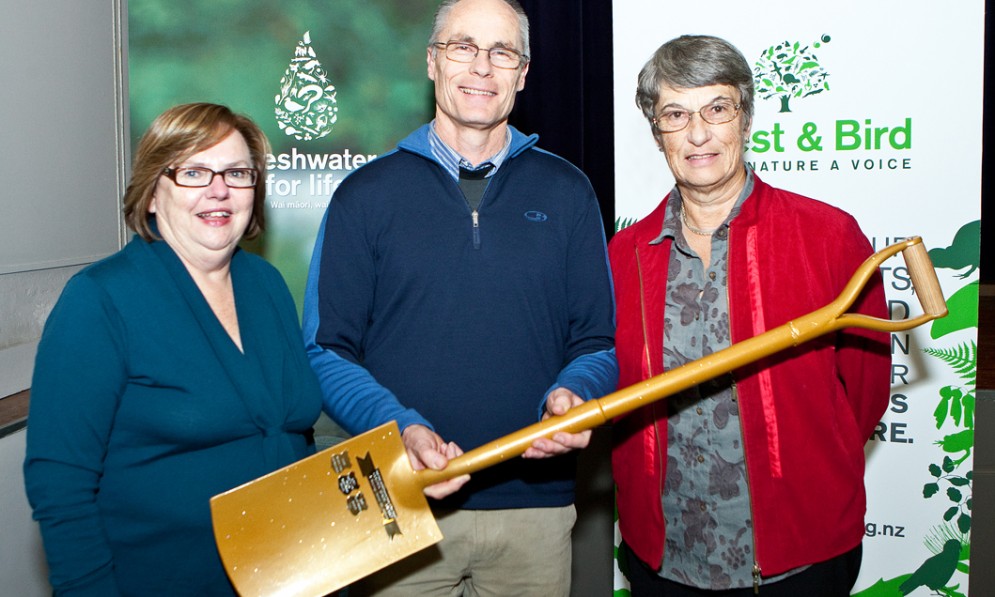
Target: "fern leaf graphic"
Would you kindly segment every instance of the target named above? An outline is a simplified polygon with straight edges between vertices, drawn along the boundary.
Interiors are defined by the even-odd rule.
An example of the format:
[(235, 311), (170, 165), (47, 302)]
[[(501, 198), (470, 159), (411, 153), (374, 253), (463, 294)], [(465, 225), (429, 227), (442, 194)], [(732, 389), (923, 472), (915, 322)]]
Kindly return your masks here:
[(615, 219), (615, 233), (633, 224), (637, 221), (637, 218), (622, 218), (620, 217)]
[(966, 384), (974, 387), (976, 379), (977, 353), (977, 347), (973, 339), (970, 343), (966, 343), (947, 349), (924, 348), (923, 351), (932, 356), (939, 358), (953, 368), (954, 370)]

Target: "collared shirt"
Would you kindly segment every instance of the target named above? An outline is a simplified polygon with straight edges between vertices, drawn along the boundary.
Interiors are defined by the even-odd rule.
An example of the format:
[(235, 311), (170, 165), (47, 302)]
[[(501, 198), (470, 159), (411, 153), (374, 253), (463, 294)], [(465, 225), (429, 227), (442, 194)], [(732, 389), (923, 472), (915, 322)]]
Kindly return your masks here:
[(492, 177), (507, 157), (510, 151), (511, 131), (506, 129), (505, 142), (501, 150), (493, 156), (476, 165), (472, 164), (442, 140), (435, 128), (434, 119), (429, 129), (429, 142), (432, 153), (436, 159), (450, 174), (457, 181), (459, 177), (459, 171), (461, 167), (467, 170), (476, 170), (488, 167), (493, 167), (487, 177)]
[[(753, 531), (745, 458), (736, 392), (732, 377), (725, 375), (668, 398), (667, 469), (662, 499), (667, 529), (661, 577), (710, 591), (753, 586)], [(707, 269), (685, 238), (681, 222), (682, 201), (678, 189), (672, 191), (660, 236), (651, 243), (656, 244), (673, 237), (664, 316), (664, 368), (670, 370), (730, 346), (728, 287), (729, 226), (753, 188), (753, 172), (747, 169), (747, 181), (728, 217), (711, 236), (711, 260)]]

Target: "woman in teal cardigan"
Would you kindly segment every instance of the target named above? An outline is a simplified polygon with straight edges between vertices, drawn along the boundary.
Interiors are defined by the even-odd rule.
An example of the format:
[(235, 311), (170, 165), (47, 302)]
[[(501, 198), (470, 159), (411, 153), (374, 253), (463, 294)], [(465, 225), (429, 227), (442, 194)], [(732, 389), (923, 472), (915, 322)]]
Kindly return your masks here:
[(212, 536), (209, 498), (313, 453), (312, 427), (320, 412), (319, 387), (304, 353), (295, 305), (280, 274), (263, 260), (237, 248), (238, 242), (262, 232), (265, 189), (262, 180), (268, 143), (256, 124), (220, 105), (189, 104), (170, 109), (155, 120), (139, 145), (124, 205), (126, 222), (138, 234), (119, 252), (80, 271), (69, 282), (46, 323), (36, 359), (28, 424), (25, 475), (28, 496), (41, 529), (54, 590), (57, 595), (233, 595)]

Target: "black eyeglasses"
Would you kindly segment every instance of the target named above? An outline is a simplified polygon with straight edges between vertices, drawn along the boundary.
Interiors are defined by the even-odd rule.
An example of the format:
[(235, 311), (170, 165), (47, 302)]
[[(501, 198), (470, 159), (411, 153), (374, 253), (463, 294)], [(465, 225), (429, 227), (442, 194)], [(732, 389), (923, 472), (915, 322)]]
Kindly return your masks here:
[(173, 181), (179, 187), (197, 188), (206, 187), (210, 185), (216, 175), (221, 175), (225, 184), (231, 188), (250, 188), (255, 187), (258, 177), (258, 171), (254, 168), (231, 168), (221, 171), (215, 171), (211, 169), (202, 167), (182, 167), (178, 168), (165, 168), (162, 173)]
[(694, 112), (685, 109), (673, 108), (666, 109), (655, 117), (652, 122), (661, 133), (668, 133), (680, 131), (688, 126), (694, 114), (698, 114), (704, 122), (715, 125), (727, 123), (735, 119), (738, 114), (741, 105), (727, 100), (720, 100), (711, 103)]
[[(446, 57), (450, 60), (462, 63), (470, 63), (475, 59), (481, 49), (475, 43), (459, 41), (451, 41), (447, 42), (434, 42), (432, 46), (445, 49)], [(494, 47), (484, 50), (488, 54), (490, 62), (494, 67), (506, 69), (516, 69), (529, 61), (529, 57), (513, 49), (504, 47)]]

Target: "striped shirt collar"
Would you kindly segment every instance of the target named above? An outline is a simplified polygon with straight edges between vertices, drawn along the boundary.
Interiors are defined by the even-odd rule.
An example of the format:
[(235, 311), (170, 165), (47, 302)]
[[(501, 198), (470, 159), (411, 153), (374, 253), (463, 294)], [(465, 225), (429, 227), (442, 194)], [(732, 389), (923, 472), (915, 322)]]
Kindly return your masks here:
[(506, 136), (504, 146), (498, 153), (477, 165), (472, 164), (444, 142), (435, 130), (435, 121), (433, 120), (429, 129), (429, 143), (433, 157), (447, 170), (454, 180), (458, 180), (460, 167), (469, 170), (476, 170), (488, 166), (494, 166), (487, 176), (491, 177), (500, 167), (509, 154), (512, 134), (510, 128), (506, 130)]

